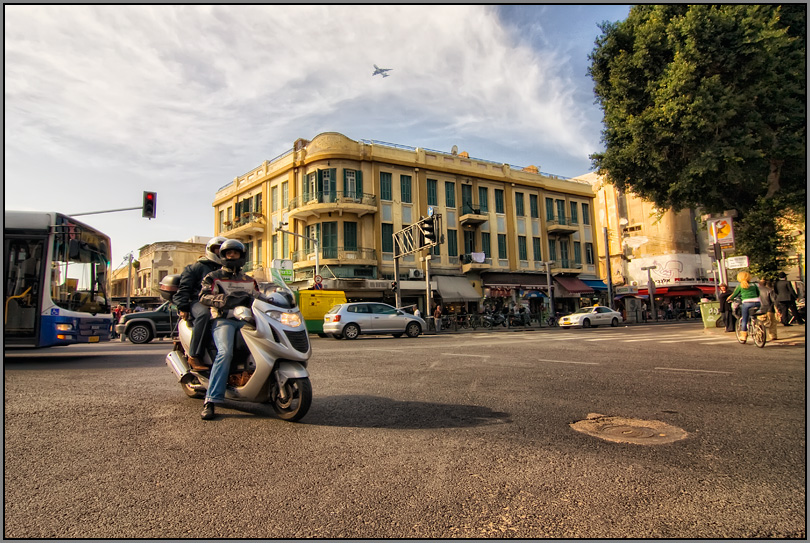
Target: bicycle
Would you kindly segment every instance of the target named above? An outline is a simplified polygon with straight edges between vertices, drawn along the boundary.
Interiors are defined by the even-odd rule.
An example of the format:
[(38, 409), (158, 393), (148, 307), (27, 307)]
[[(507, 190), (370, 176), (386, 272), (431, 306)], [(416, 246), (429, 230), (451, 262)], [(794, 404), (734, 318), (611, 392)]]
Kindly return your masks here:
[(553, 315), (550, 315), (546, 320), (546, 324), (550, 327), (555, 327), (559, 325), (559, 322), (557, 317)]
[[(766, 315), (758, 313), (758, 307), (753, 307), (749, 309), (748, 334), (756, 346), (760, 348), (764, 347), (766, 343), (767, 335), (765, 324), (759, 317), (763, 317)], [(741, 324), (742, 309), (740, 305), (734, 312), (736, 317), (735, 334), (738, 341), (742, 344), (747, 343), (747, 338), (742, 340), (741, 333), (742, 335)]]

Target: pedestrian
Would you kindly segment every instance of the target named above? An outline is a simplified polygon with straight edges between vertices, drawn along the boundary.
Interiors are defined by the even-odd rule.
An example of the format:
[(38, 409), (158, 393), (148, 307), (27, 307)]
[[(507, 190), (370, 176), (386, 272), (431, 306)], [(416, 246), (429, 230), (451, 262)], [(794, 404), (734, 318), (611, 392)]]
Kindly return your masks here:
[(798, 311), (795, 303), (797, 296), (795, 291), (791, 283), (787, 281), (785, 272), (778, 273), (778, 279), (775, 284), (775, 288), (777, 304), (781, 315), (781, 321), (784, 326), (791, 326), (790, 321), (790, 314), (792, 314), (798, 324), (804, 324), (804, 321)]
[(740, 321), (741, 322), (740, 331), (741, 329), (740, 341), (744, 343), (747, 339), (749, 312), (752, 308), (759, 308), (761, 304), (759, 296), (759, 289), (757, 285), (750, 282), (751, 277), (749, 272), (743, 271), (738, 274), (737, 278), (740, 283), (735, 289), (729, 299), (741, 298), (742, 304), (742, 313)]
[(421, 318), (421, 313), (419, 309), (418, 310), (418, 306), (416, 309), (415, 307), (414, 314), (415, 316)]
[(441, 307), (439, 304), (437, 304), (433, 314), (436, 330), (439, 331), (441, 330), (441, 318), (442, 314)]
[(719, 303), (720, 305), (719, 310), (725, 325), (725, 332), (735, 332), (735, 318), (731, 304), (729, 300), (731, 293), (727, 285), (724, 283), (719, 285)]
[(767, 339), (770, 341), (778, 339), (777, 334), (777, 321), (775, 313), (776, 299), (775, 291), (772, 284), (764, 278), (759, 281), (760, 299), (760, 317), (764, 322), (767, 332)]

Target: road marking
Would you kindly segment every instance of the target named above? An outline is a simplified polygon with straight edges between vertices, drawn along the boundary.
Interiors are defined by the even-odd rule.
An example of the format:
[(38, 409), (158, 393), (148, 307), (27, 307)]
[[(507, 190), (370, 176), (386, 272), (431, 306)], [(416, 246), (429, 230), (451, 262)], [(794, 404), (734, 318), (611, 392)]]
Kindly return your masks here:
[(661, 341), (659, 342), (662, 343), (674, 343), (689, 342), (704, 341), (707, 339), (704, 337), (700, 337), (698, 338), (682, 338), (673, 340)]
[(444, 352), (439, 354), (442, 354), (440, 355), (453, 356), (473, 357), (484, 358), (490, 358), (490, 355), (464, 354), (466, 353), (450, 353)]
[(600, 365), (600, 363), (594, 362), (569, 361), (560, 360), (544, 359), (535, 359), (535, 361), (546, 362), (554, 362), (567, 364), (586, 365)]
[(655, 370), (671, 371), (692, 372), (703, 373), (726, 374), (732, 374), (733, 372), (706, 370), (688, 369), (676, 368), (656, 367)]
[(54, 357), (75, 357), (88, 356), (86, 357), (105, 355), (117, 355), (124, 354), (128, 355), (147, 354), (152, 354), (156, 356), (170, 352), (166, 350), (159, 351), (155, 350), (151, 351), (138, 350), (110, 351), (82, 351), (62, 352), (58, 353), (42, 351), (26, 353), (5, 353), (4, 358), (36, 358), (45, 357), (49, 358)]

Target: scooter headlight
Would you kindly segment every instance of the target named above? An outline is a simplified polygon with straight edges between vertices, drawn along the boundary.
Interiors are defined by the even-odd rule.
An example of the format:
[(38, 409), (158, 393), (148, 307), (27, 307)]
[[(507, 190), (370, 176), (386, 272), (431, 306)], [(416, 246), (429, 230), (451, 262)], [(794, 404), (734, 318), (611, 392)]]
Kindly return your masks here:
[(301, 325), (301, 318), (300, 313), (296, 313), (282, 312), (275, 310), (267, 311), (267, 315), (274, 319), (278, 321), (283, 325), (290, 327), (297, 327)]

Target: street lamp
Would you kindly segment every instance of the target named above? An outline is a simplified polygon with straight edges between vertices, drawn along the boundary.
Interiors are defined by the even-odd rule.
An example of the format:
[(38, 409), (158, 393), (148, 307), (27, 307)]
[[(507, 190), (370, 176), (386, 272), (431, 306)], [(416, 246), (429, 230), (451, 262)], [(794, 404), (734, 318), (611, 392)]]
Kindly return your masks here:
[(554, 303), (553, 286), (551, 282), (550, 266), (554, 261), (546, 261), (544, 262), (540, 262), (541, 265), (545, 265), (546, 269), (547, 279), (547, 284), (549, 293), (550, 305), (550, 316), (557, 314), (554, 307)]
[(655, 294), (655, 286), (652, 280), (651, 275), (651, 270), (657, 269), (657, 266), (649, 266), (645, 267), (641, 267), (641, 270), (647, 271), (648, 277), (648, 294), (650, 298), (651, 308), (652, 309), (655, 321), (658, 322), (657, 313), (654, 296)]

